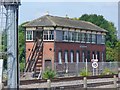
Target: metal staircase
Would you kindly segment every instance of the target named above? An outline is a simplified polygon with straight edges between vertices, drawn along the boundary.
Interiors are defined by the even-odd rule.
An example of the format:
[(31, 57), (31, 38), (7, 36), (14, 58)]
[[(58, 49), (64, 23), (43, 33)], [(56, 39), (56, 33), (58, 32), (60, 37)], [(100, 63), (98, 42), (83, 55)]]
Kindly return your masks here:
[(35, 72), (33, 73), (34, 75), (32, 76), (37, 77), (39, 76), (40, 77), (39, 73), (40, 74), (42, 70), (42, 65), (43, 51), (43, 40), (39, 41), (39, 39), (36, 39), (33, 46), (29, 56), (28, 59), (27, 63), (26, 64), (25, 72)]

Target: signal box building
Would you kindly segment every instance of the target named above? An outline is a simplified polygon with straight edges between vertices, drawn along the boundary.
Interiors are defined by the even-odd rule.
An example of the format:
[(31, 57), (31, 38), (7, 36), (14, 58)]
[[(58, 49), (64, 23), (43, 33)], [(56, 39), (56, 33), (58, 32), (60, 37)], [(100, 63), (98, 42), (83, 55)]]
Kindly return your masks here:
[(88, 62), (91, 62), (91, 59), (95, 57), (97, 54), (98, 62), (102, 62), (105, 61), (105, 36), (107, 31), (89, 22), (78, 20), (73, 20), (68, 18), (55, 16), (47, 15), (45, 15), (28, 23), (24, 25), (26, 32), (26, 71), (36, 71), (44, 70), (46, 66), (54, 67), (54, 63), (60, 63), (58, 64), (67, 63), (74, 63), (85, 62), (86, 58)]

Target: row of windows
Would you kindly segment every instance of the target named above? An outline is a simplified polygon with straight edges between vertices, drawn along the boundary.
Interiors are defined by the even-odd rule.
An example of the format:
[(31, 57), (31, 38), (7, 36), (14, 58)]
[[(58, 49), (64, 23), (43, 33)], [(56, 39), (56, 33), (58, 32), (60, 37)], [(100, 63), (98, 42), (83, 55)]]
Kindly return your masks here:
[[(78, 51), (77, 50), (75, 55), (74, 56), (74, 51), (70, 51), (70, 61), (71, 63), (75, 62), (75, 56), (76, 58), (76, 63), (79, 63), (80, 62), (80, 58), (82, 59), (82, 62), (85, 62), (86, 58), (88, 62), (91, 62), (91, 59), (95, 59), (97, 56), (97, 58), (100, 62), (100, 52), (96, 52), (96, 55), (94, 51), (92, 53), (92, 57), (90, 57), (90, 51), (82, 51), (81, 55), (82, 53), (81, 57), (80, 56), (80, 52)], [(62, 58), (62, 54), (64, 57), (64, 62), (67, 63), (68, 63), (68, 51), (66, 50), (63, 54), (61, 50), (60, 52), (59, 50), (58, 55), (58, 60), (59, 64), (62, 64), (62, 60), (63, 62)], [(101, 61), (104, 61), (104, 54), (102, 51), (101, 56)]]
[[(69, 31), (63, 31), (63, 40), (66, 41), (75, 41), (80, 42), (81, 40), (81, 43), (86, 43), (84, 42), (89, 43), (96, 43), (97, 39), (97, 35), (96, 34), (84, 33), (77, 32)], [(105, 36), (103, 35), (101, 35), (101, 43), (104, 44), (105, 42)]]
[[(86, 43), (84, 42), (89, 43), (96, 43), (97, 41), (98, 44), (104, 44), (105, 42), (105, 36), (103, 35), (99, 35), (87, 33), (83, 33), (70, 31), (61, 31), (64, 33), (61, 34), (63, 42), (64, 41), (68, 41), (72, 42), (75, 41), (80, 42), (81, 40), (81, 43)], [(45, 30), (43, 33), (43, 40), (54, 40), (54, 31), (52, 30)], [(33, 40), (33, 31), (26, 31), (26, 40)], [(56, 37), (60, 37), (58, 36), (56, 35)], [(98, 42), (99, 40), (99, 43)]]

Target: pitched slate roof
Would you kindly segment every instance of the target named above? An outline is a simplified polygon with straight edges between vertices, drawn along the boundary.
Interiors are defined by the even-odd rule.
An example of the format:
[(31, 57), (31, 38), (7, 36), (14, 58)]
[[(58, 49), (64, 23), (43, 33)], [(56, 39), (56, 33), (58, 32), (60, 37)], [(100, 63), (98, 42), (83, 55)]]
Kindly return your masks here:
[(107, 32), (106, 30), (99, 27), (89, 22), (84, 21), (80, 20), (73, 20), (68, 18), (55, 16), (48, 15), (44, 15), (46, 16), (43, 16), (39, 18), (29, 22), (30, 23), (25, 24), (24, 27), (40, 26), (58, 26), (63, 27), (76, 28), (88, 30), (98, 31)]

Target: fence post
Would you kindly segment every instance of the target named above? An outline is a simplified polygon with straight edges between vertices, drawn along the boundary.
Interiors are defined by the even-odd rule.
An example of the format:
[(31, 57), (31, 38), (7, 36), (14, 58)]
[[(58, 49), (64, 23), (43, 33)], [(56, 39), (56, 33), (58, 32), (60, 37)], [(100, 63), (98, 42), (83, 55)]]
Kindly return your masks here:
[(50, 90), (51, 86), (51, 80), (49, 78), (47, 81), (47, 86), (48, 90)]
[(114, 81), (114, 88), (117, 88), (117, 78), (115, 74), (113, 77), (114, 79), (113, 83)]
[(4, 84), (2, 83), (0, 83), (0, 90), (2, 90), (3, 87), (4, 89)]
[(76, 76), (78, 76), (78, 63), (76, 63)]
[(87, 88), (87, 77), (84, 77), (83, 82), (83, 88)]

